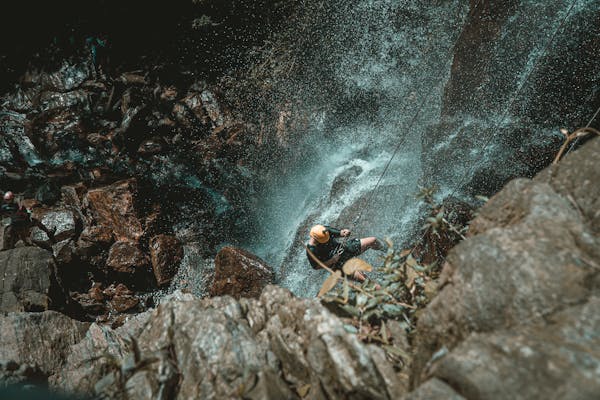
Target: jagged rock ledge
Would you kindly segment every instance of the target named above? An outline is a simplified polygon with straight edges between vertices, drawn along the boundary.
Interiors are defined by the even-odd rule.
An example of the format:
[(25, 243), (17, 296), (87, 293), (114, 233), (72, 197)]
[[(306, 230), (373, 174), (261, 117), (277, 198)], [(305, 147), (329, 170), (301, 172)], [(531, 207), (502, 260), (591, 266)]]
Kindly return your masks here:
[[(5, 357), (21, 365), (37, 366), (53, 388), (125, 399), (175, 398), (324, 399), (459, 399), (596, 398), (600, 392), (600, 343), (597, 333), (600, 329), (600, 250), (599, 225), (600, 139), (595, 139), (557, 165), (547, 169), (532, 180), (516, 179), (486, 204), (472, 222), (469, 237), (451, 251), (443, 270), (440, 293), (421, 314), (411, 349), (415, 361), (407, 370), (397, 371), (379, 346), (364, 344), (344, 328), (343, 322), (315, 299), (298, 299), (285, 289), (267, 285), (259, 299), (234, 299), (230, 296), (201, 299), (178, 291), (155, 309), (132, 317), (116, 330), (102, 324), (77, 322), (49, 310), (42, 313), (7, 313), (0, 317)], [(28, 332), (46, 332), (41, 339)], [(24, 345), (28, 340), (39, 340), (40, 344)]]

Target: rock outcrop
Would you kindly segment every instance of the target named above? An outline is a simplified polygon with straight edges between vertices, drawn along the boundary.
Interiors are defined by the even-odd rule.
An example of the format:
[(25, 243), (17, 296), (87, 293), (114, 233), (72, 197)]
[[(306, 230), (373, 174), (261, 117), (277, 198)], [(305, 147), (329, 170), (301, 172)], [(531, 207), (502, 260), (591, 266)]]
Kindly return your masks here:
[(58, 373), (65, 362), (72, 346), (81, 341), (85, 336), (90, 324), (76, 321), (62, 314), (52, 311), (47, 311), (39, 313), (6, 313), (0, 316), (0, 360), (12, 361), (18, 364), (29, 365), (39, 368), (45, 377)]
[(157, 235), (151, 239), (149, 245), (153, 271), (158, 285), (160, 286), (169, 283), (177, 272), (179, 265), (183, 258), (183, 247), (181, 243), (176, 237), (165, 235)]
[(42, 311), (50, 309), (54, 305), (65, 303), (65, 299), (60, 297), (62, 292), (56, 279), (56, 265), (50, 252), (36, 247), (23, 247), (0, 252), (0, 276), (2, 276), (2, 284), (0, 288), (0, 311), (6, 312), (15, 311)]
[(600, 393), (600, 354), (596, 351), (600, 346), (596, 333), (600, 328), (599, 308), (600, 284), (600, 239), (598, 221), (598, 184), (600, 180), (600, 140), (594, 139), (581, 150), (569, 156), (558, 165), (550, 167), (532, 180), (520, 179), (511, 182), (481, 209), (477, 218), (472, 222), (469, 237), (450, 252), (440, 280), (443, 288), (419, 318), (413, 382), (415, 386), (430, 378), (441, 379), (466, 398), (524, 399), (533, 397), (554, 398), (593, 398)]
[[(551, 3), (532, 3), (520, 0), (493, 0), (486, 3), (471, 3), (471, 14), (456, 43), (452, 57), (451, 74), (444, 89), (441, 122), (434, 124), (423, 137), (423, 163), (425, 179), (432, 184), (454, 187), (457, 183), (457, 177), (466, 174), (462, 189), (474, 195), (493, 195), (511, 179), (520, 176), (532, 176), (550, 163), (561, 144), (560, 127), (574, 129), (586, 125), (600, 104), (600, 99), (594, 91), (600, 76), (596, 67), (595, 50), (600, 44), (598, 5), (593, 1), (584, 1), (576, 7), (568, 0)], [(559, 27), (564, 19), (564, 26), (571, 26), (569, 33)], [(597, 119), (591, 126), (599, 127)]]
[[(95, 391), (113, 398), (148, 399), (157, 397), (159, 393), (169, 393), (168, 398), (238, 398), (261, 399), (328, 398), (395, 399), (403, 392), (400, 381), (381, 348), (363, 343), (344, 329), (342, 322), (317, 301), (296, 298), (287, 290), (269, 285), (258, 300), (250, 299), (234, 300), (230, 296), (199, 300), (190, 296), (168, 302), (113, 331), (94, 324), (85, 339), (73, 349), (66, 367), (50, 379), (59, 387), (86, 392)], [(117, 366), (107, 364), (108, 360), (96, 360), (81, 368), (80, 360), (96, 356), (101, 348), (116, 358)], [(127, 346), (126, 339), (129, 334), (132, 338)]]
[(251, 297), (258, 298), (264, 287), (272, 282), (274, 278), (274, 273), (271, 267), (258, 257), (242, 249), (230, 247), (224, 247), (217, 255), (215, 259), (215, 270), (213, 283), (211, 289), (211, 296), (231, 295), (236, 298), (245, 297)]

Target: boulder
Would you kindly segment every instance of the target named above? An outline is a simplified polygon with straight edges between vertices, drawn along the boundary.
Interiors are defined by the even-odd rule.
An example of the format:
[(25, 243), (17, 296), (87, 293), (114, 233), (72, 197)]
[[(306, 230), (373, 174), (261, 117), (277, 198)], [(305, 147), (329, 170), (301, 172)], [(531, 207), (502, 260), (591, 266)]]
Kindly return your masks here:
[(600, 297), (595, 297), (581, 306), (571, 307), (550, 317), (547, 323), (524, 326), (514, 330), (503, 330), (487, 334), (473, 333), (453, 351), (441, 359), (432, 369), (431, 373), (451, 386), (458, 389), (465, 398), (500, 399), (522, 400), (535, 398), (552, 399), (596, 399), (600, 393), (600, 338), (597, 334), (600, 330)]
[[(130, 388), (130, 398), (156, 398), (158, 392), (169, 393), (169, 398), (227, 398), (270, 399), (324, 398), (397, 399), (403, 391), (397, 376), (382, 349), (361, 343), (356, 336), (343, 329), (343, 323), (316, 300), (295, 298), (289, 291), (268, 285), (259, 300), (242, 298), (239, 302), (230, 297), (219, 297), (202, 300), (179, 296), (168, 300), (153, 311), (145, 313), (112, 332), (93, 324), (86, 338), (75, 346), (66, 366), (50, 380), (59, 387), (89, 392), (95, 387), (96, 394), (113, 398), (120, 388)], [(114, 357), (117, 370), (108, 368), (105, 360), (94, 360), (81, 368), (81, 361), (99, 352), (106, 352)], [(125, 331), (134, 338), (128, 346), (123, 336)]]
[(150, 241), (150, 250), (152, 265), (155, 277), (159, 286), (170, 282), (176, 273), (183, 258), (183, 247), (180, 241), (175, 236), (161, 235), (153, 237)]
[(138, 269), (149, 265), (149, 260), (146, 254), (141, 251), (137, 245), (124, 241), (120, 241), (114, 243), (110, 248), (106, 265), (114, 271), (119, 272), (131, 273)]
[(80, 236), (80, 240), (81, 240), (102, 245), (108, 245), (112, 243), (114, 239), (113, 231), (109, 228), (105, 226), (87, 226), (82, 232)]
[(60, 265), (65, 265), (69, 264), (74, 261), (76, 252), (77, 250), (75, 242), (70, 239), (68, 239), (52, 245), (53, 254), (57, 263)]
[(231, 247), (224, 247), (217, 255), (215, 259), (215, 267), (214, 280), (211, 289), (211, 296), (230, 295), (236, 298), (245, 297), (259, 297), (264, 287), (273, 281), (274, 275), (272, 268), (265, 263), (262, 259), (242, 249)]
[[(75, 215), (72, 211), (63, 209), (49, 210), (42, 210), (36, 209), (33, 214), (33, 217), (39, 219), (44, 226), (50, 230), (54, 230), (54, 237), (57, 242), (63, 241), (72, 238), (76, 235), (77, 225), (77, 221)], [(45, 232), (38, 227), (34, 227), (31, 234), (33, 240), (45, 243), (50, 243), (50, 240)]]
[(598, 194), (596, 188), (600, 171), (600, 139), (594, 139), (581, 150), (569, 156), (557, 166), (550, 167), (532, 180), (518, 179), (511, 182), (482, 208), (471, 225), (468, 238), (450, 251), (440, 279), (440, 292), (419, 317), (417, 329), (413, 381), (414, 386), (432, 377), (448, 382), (453, 389), (467, 398), (594, 398), (591, 394), (599, 392), (599, 361), (597, 338), (587, 333), (598, 329), (596, 316), (589, 315), (592, 309), (598, 309), (597, 298), (600, 294), (600, 240), (596, 228)]
[(437, 378), (433, 378), (424, 383), (412, 392), (402, 397), (402, 400), (464, 400), (465, 398), (457, 393), (447, 384)]
[(84, 200), (84, 204), (88, 209), (97, 225), (101, 226), (112, 231), (116, 240), (137, 243), (144, 232), (142, 224), (138, 218), (134, 203), (137, 193), (137, 184), (135, 179), (118, 182), (112, 185), (95, 189), (89, 190), (85, 196)]
[(110, 245), (114, 240), (113, 231), (109, 228), (105, 226), (87, 226), (82, 232), (80, 236), (80, 240), (101, 245)]
[(70, 351), (71, 347), (83, 339), (90, 325), (87, 323), (76, 321), (62, 314), (52, 311), (47, 311), (40, 313), (8, 313), (0, 315), (0, 335), (2, 342), (0, 349), (0, 360), (13, 360), (19, 364), (35, 365), (47, 376), (59, 372)]
[(0, 311), (8, 312), (13, 311), (41, 311), (50, 309), (54, 302), (61, 302), (58, 297), (59, 289), (55, 279), (55, 272), (56, 266), (51, 253), (37, 247), (21, 247), (14, 249), (0, 252), (0, 273), (3, 283), (0, 288)]

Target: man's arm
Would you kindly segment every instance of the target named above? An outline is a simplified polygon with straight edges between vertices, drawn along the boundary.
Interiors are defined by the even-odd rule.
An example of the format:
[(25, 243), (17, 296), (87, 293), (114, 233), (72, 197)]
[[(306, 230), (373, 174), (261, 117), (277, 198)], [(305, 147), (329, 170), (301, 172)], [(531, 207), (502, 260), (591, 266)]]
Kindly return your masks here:
[(330, 233), (331, 237), (336, 238), (341, 236), (341, 231), (335, 228), (329, 226), (325, 226), (325, 227), (329, 233)]

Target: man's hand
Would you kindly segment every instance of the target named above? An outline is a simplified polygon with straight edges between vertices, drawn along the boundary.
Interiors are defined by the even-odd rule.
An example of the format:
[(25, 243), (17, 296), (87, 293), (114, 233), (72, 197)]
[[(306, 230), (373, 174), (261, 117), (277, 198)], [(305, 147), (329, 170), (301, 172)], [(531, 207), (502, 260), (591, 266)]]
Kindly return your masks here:
[(340, 232), (340, 236), (345, 237), (347, 237), (351, 235), (351, 231), (348, 229), (342, 229)]

